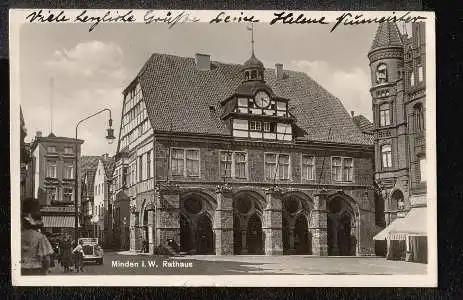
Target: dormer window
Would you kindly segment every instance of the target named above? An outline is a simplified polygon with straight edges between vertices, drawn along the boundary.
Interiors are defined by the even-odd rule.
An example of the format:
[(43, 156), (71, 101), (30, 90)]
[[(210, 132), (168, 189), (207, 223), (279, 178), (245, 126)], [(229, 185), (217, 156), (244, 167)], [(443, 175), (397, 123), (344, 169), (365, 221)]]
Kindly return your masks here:
[(256, 70), (252, 70), (251, 73), (251, 80), (253, 80), (257, 79), (257, 71)]
[(378, 65), (376, 73), (376, 82), (379, 84), (387, 82), (387, 68), (386, 64), (382, 64)]
[(249, 80), (250, 75), (249, 72), (250, 71), (247, 71), (243, 74), (245, 74), (245, 80)]

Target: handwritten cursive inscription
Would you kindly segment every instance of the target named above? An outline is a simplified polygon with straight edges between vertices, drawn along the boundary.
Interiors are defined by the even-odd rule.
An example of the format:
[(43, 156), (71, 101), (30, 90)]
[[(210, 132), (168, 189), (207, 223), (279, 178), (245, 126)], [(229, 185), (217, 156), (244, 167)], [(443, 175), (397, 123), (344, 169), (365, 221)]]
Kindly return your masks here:
[(239, 23), (240, 22), (259, 22), (259, 18), (258, 20), (255, 16), (246, 16), (242, 11), (239, 16), (235, 16), (229, 15), (222, 11), (217, 16), (210, 20), (209, 24), (215, 24), (223, 22), (226, 23), (235, 22)]
[(270, 21), (270, 25), (277, 24), (275, 23), (292, 24), (327, 24), (329, 23), (325, 21), (325, 17), (323, 16), (317, 19), (317, 18), (306, 17), (303, 13), (300, 14), (296, 17), (294, 17), (293, 13), (289, 13), (282, 11), (284, 12), (277, 13), (273, 13), (276, 17)]
[(60, 11), (58, 14), (52, 13), (49, 9), (46, 13), (41, 9), (39, 10), (31, 13), (25, 18), (30, 22), (55, 23), (57, 23), (69, 21), (69, 19), (64, 13), (64, 11)]
[(178, 23), (192, 22), (196, 22), (200, 21), (200, 19), (194, 16), (192, 16), (184, 11), (181, 12), (174, 16), (173, 16), (171, 12), (167, 12), (166, 16), (156, 16), (156, 11), (154, 10), (150, 10), (145, 13), (144, 18), (144, 23), (147, 24), (162, 22), (160, 23), (166, 23), (170, 25), (169, 28), (171, 28)]
[(336, 22), (331, 28), (330, 32), (333, 32), (340, 24), (347, 25), (356, 25), (373, 23), (396, 22), (403, 22), (407, 23), (411, 22), (415, 22), (426, 19), (426, 17), (420, 16), (410, 16), (410, 12), (405, 13), (399, 16), (395, 16), (395, 12), (392, 12), (392, 16), (384, 16), (380, 17), (368, 18), (364, 17), (363, 14), (358, 14), (354, 16), (350, 13), (344, 13), (340, 15), (340, 16), (336, 18)]
[(102, 16), (89, 15), (87, 11), (88, 10), (84, 10), (76, 17), (75, 22), (88, 23), (93, 23), (89, 29), (90, 33), (96, 26), (101, 23), (131, 23), (136, 21), (135, 17), (132, 10), (120, 15), (118, 11), (115, 12), (113, 11), (108, 11)]

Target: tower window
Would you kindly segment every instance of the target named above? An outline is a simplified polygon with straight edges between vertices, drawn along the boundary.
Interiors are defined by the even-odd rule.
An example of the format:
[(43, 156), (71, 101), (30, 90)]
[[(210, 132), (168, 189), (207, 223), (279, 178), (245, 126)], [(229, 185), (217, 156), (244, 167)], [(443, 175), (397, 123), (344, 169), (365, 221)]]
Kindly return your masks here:
[(425, 157), (420, 157), (419, 159), (419, 163), (420, 173), (419, 171), (420, 177), (420, 182), (425, 182), (426, 180), (426, 161)]
[(421, 82), (423, 81), (423, 66), (419, 66), (418, 69), (418, 81)]
[(415, 84), (415, 80), (413, 71), (410, 75), (410, 86), (412, 86), (412, 88)]
[(246, 71), (245, 74), (245, 80), (249, 80), (249, 71)]
[(389, 126), (391, 123), (390, 108), (390, 104), (386, 103), (381, 105), (380, 106), (380, 125), (381, 127), (385, 126)]
[(252, 70), (251, 73), (251, 79), (256, 79), (257, 77), (257, 71), (256, 70)]
[(383, 168), (388, 168), (392, 167), (392, 157), (391, 146), (389, 145), (384, 145), (381, 147), (381, 151)]
[(376, 82), (380, 84), (383, 83), (387, 82), (387, 68), (386, 64), (381, 64), (377, 67), (376, 76)]

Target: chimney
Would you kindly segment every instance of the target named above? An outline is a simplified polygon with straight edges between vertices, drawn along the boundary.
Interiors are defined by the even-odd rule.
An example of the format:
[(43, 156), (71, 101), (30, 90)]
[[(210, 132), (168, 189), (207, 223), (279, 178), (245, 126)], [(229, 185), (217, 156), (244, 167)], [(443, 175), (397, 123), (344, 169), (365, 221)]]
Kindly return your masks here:
[(351, 116), (354, 117), (354, 112), (355, 111), (351, 110)]
[(195, 53), (195, 61), (197, 69), (201, 71), (206, 71), (210, 70), (210, 55), (206, 54)]
[(275, 64), (276, 72), (276, 79), (279, 80), (283, 79), (283, 74), (284, 76), (283, 69), (283, 64), (279, 63), (277, 63)]
[(36, 137), (42, 137), (42, 132), (41, 131), (37, 131), (36, 133)]
[(109, 158), (109, 154), (107, 153), (106, 153), (102, 155), (103, 159), (108, 159)]

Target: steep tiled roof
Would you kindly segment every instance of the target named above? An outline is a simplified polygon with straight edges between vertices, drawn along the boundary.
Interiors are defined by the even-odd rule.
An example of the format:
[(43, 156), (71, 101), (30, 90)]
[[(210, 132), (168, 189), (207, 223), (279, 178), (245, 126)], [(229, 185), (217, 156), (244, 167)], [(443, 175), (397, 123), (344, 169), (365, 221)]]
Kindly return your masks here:
[(109, 157), (111, 158), (103, 159), (102, 160), (102, 161), (105, 171), (107, 177), (112, 177), (113, 171), (114, 171), (115, 163), (114, 157)]
[(377, 30), (372, 46), (370, 52), (378, 48), (396, 46), (403, 46), (402, 38), (396, 23), (390, 23), (386, 22), (380, 24)]
[(96, 170), (100, 156), (81, 156), (81, 174), (88, 170)]
[(361, 131), (365, 133), (369, 133), (373, 131), (373, 125), (365, 116), (361, 115), (356, 115), (358, 116), (354, 116), (353, 119), (354, 123), (358, 126)]
[(87, 196), (92, 197), (93, 197), (94, 193), (94, 183), (96, 172), (96, 170), (86, 170), (85, 174), (87, 175), (87, 188), (86, 186), (87, 192)]
[[(162, 54), (153, 54), (139, 72), (139, 80), (146, 103), (149, 118), (154, 130), (202, 134), (230, 135), (230, 131), (220, 117), (223, 111), (220, 102), (233, 94), (242, 81), (241, 71), (242, 65), (211, 62), (211, 71), (201, 71), (196, 68), (194, 59)], [(275, 70), (265, 69), (265, 78), (267, 83), (278, 97), (290, 99), (289, 104), (290, 112), (297, 120), (296, 125), (305, 131), (304, 140), (352, 144), (371, 144), (370, 139), (363, 134), (354, 123), (339, 99), (333, 96), (305, 73), (286, 70), (284, 79), (277, 80), (275, 76)]]

